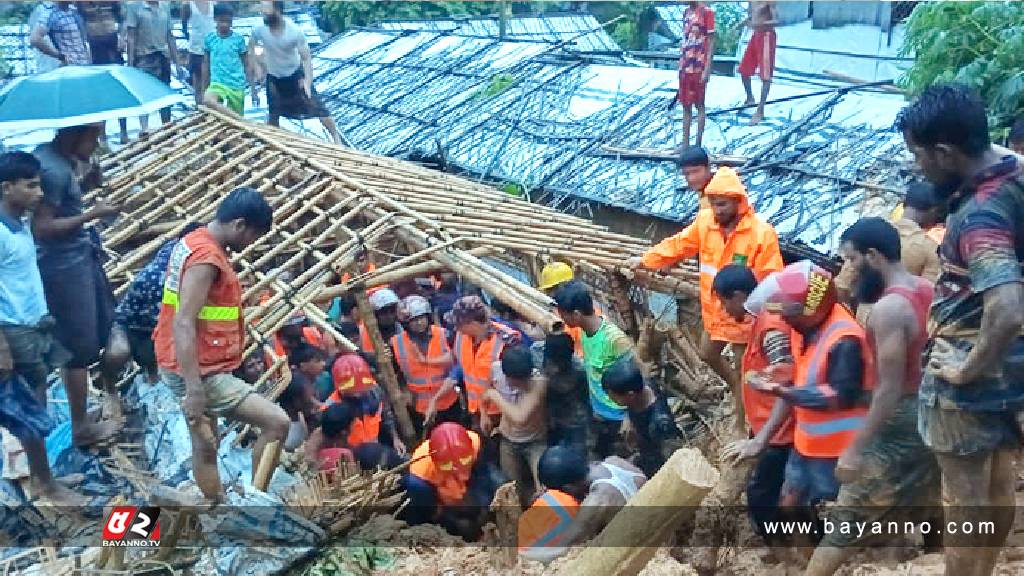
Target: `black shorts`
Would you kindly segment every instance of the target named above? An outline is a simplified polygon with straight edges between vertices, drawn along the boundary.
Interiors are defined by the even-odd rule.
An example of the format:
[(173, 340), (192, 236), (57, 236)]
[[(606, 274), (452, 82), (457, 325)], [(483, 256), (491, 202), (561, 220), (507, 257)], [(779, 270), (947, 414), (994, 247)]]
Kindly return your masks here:
[(188, 68), (190, 76), (194, 77), (201, 74), (203, 71), (205, 56), (201, 54), (197, 54), (189, 53)]
[(152, 330), (146, 330), (126, 329), (125, 334), (130, 347), (133, 360), (143, 369), (147, 371), (155, 371), (157, 367), (157, 361), (155, 355), (155, 347), (152, 338)]
[(323, 104), (314, 86), (311, 86), (311, 94), (307, 97), (303, 88), (304, 73), (301, 66), (295, 73), (289, 76), (280, 78), (267, 74), (266, 90), (268, 109), (271, 116), (285, 117), (295, 119), (307, 119), (328, 117), (329, 113)]
[(78, 257), (42, 258), (39, 263), (48, 308), (56, 321), (55, 335), (62, 346), (70, 352), (73, 357), (67, 363), (67, 368), (85, 368), (100, 359), (100, 352), (109, 339), (114, 313), (114, 299), (103, 268), (94, 251)]
[(123, 56), (119, 48), (117, 35), (107, 35), (88, 38), (93, 64), (102, 65), (122, 65), (124, 62)]

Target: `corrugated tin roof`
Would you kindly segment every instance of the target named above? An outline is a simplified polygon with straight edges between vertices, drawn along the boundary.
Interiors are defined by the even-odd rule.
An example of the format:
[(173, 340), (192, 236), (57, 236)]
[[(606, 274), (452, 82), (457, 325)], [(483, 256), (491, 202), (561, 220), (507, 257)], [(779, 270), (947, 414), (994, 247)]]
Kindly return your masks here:
[[(587, 14), (548, 14), (537, 16), (518, 16), (507, 19), (506, 38), (512, 40), (557, 43), (567, 42), (567, 50), (586, 53), (598, 52), (621, 51), (621, 48), (603, 28), (594, 16)], [(436, 20), (391, 20), (380, 23), (379, 28), (387, 30), (439, 31), (450, 31), (457, 35), (496, 38), (499, 33), (499, 21), (494, 17)]]
[[(359, 31), (338, 37), (317, 54), (317, 84), (341, 129), (359, 147), (389, 156), (442, 156), (448, 164), (483, 178), (514, 182), (556, 195), (556, 203), (585, 199), (685, 222), (697, 211), (695, 195), (684, 190), (674, 165), (664, 161), (615, 158), (602, 147), (671, 149), (680, 143), (681, 132), (679, 108), (669, 109), (677, 83), (676, 72), (636, 66), (595, 64), (553, 51), (549, 44), (498, 41), (431, 32), (398, 35), (391, 32)], [(796, 165), (804, 171), (831, 175), (821, 178), (792, 170), (760, 169), (746, 175), (754, 205), (782, 234), (827, 251), (835, 247), (837, 233), (858, 215), (868, 189), (844, 184), (845, 180), (866, 180), (889, 185), (904, 177), (898, 169), (906, 158), (900, 137), (889, 129), (903, 98), (866, 92), (805, 96), (823, 87), (779, 79), (773, 84), (772, 98), (805, 95), (799, 99), (768, 107), (768, 119), (758, 127), (747, 126), (749, 116), (715, 111), (741, 104), (744, 95), (738, 78), (714, 76), (708, 89), (709, 120), (704, 144), (715, 153), (756, 155), (806, 117), (806, 128), (776, 145), (767, 160)], [(498, 80), (509, 86), (496, 90)]]

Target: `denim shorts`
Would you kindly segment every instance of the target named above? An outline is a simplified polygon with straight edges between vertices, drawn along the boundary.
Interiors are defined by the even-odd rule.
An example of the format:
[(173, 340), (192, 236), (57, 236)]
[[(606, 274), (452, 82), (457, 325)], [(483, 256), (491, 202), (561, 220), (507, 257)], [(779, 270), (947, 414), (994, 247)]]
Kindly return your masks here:
[(824, 501), (836, 501), (840, 486), (834, 473), (838, 458), (826, 458), (804, 457), (794, 450), (790, 453), (785, 469), (785, 478), (781, 493), (781, 503), (786, 506), (812, 506)]

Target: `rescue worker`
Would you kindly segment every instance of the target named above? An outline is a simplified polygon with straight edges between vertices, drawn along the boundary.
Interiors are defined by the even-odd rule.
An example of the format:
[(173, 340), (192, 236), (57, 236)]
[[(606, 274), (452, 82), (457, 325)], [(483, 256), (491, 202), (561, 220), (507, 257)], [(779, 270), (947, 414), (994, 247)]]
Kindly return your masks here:
[(726, 313), (711, 287), (718, 270), (731, 263), (749, 266), (758, 280), (782, 268), (783, 263), (776, 233), (772, 226), (757, 216), (748, 202), (746, 190), (735, 171), (727, 166), (717, 170), (704, 191), (712, 208), (699, 211), (695, 220), (681, 232), (664, 240), (650, 249), (642, 257), (630, 259), (630, 266), (657, 270), (667, 268), (683, 260), (696, 256), (698, 260), (701, 310), (706, 336), (701, 344), (700, 355), (732, 388), (738, 427), (743, 428), (744, 417), (738, 376), (734, 367), (729, 367), (721, 354), (727, 344), (732, 344), (735, 359), (741, 358), (750, 334), (751, 322), (747, 319), (739, 323)]
[(779, 314), (791, 328), (791, 344), (794, 361), (793, 387), (783, 386), (770, 380), (750, 379), (752, 388), (781, 397), (795, 407), (794, 449), (787, 463), (781, 501), (785, 506), (813, 506), (823, 501), (834, 501), (840, 488), (834, 474), (836, 463), (864, 424), (867, 408), (866, 396), (873, 390), (876, 377), (873, 355), (864, 330), (845, 306), (838, 302), (835, 288), (830, 273), (808, 261), (802, 261), (788, 266), (773, 277), (778, 286), (765, 305), (767, 311)]
[(597, 459), (622, 451), (620, 435), (625, 430), (626, 410), (612, 399), (602, 386), (602, 376), (617, 361), (634, 353), (635, 345), (628, 335), (606, 318), (597, 313), (589, 287), (578, 281), (572, 281), (560, 287), (555, 296), (558, 313), (567, 326), (582, 328), (582, 336), (584, 367), (587, 377), (591, 414), (591, 434), (587, 440), (593, 443), (589, 448)]
[(331, 373), (335, 389), (327, 399), (322, 410), (334, 404), (343, 402), (352, 406), (355, 416), (347, 440), (349, 447), (355, 447), (363, 443), (380, 442), (391, 445), (401, 454), (406, 454), (406, 448), (396, 431), (394, 418), (382, 389), (375, 380), (369, 366), (362, 357), (356, 354), (348, 354), (337, 357), (332, 366)]
[(518, 524), (518, 548), (520, 553), (529, 555), (535, 549), (546, 547), (563, 545), (562, 538), (578, 513), (580, 501), (586, 494), (587, 466), (585, 453), (569, 449), (553, 447), (546, 450), (538, 462), (538, 475), (544, 491), (520, 517)]
[(452, 313), (457, 329), (454, 348), (455, 362), (445, 382), (428, 404), (424, 420), (431, 421), (437, 411), (440, 400), (460, 385), (464, 386), (467, 408), (474, 428), (479, 428), (480, 410), (486, 409), (493, 420), (501, 412), (494, 404), (484, 407), (481, 402), (484, 391), (491, 387), (492, 363), (499, 361), (506, 346), (519, 344), (519, 333), (490, 319), (488, 308), (479, 296), (464, 296), (453, 305)]
[(324, 348), (324, 338), (316, 327), (309, 326), (305, 314), (300, 311), (292, 314), (281, 328), (276, 333), (273, 341), (275, 356), (288, 356), (303, 342), (318, 348)]
[[(217, 417), (224, 416), (249, 424), (261, 431), (253, 449), (253, 478), (270, 478), (276, 466), (290, 423), (288, 416), (282, 408), (255, 392), (251, 385), (231, 373), (241, 365), (245, 339), (241, 286), (228, 258), (227, 250), (241, 251), (268, 232), (272, 227), (273, 210), (256, 189), (244, 187), (233, 190), (221, 203), (213, 222), (184, 236), (175, 247), (170, 258), (161, 309), (154, 335), (155, 351), (161, 378), (180, 399), (191, 437), (193, 473), (198, 486), (206, 498), (220, 502), (224, 496), (217, 467)], [(263, 462), (263, 450), (272, 450), (273, 457)], [(270, 471), (261, 470), (261, 465), (269, 465)]]
[[(389, 288), (382, 288), (369, 295), (369, 302), (374, 309), (374, 313), (382, 339), (386, 344), (394, 336), (401, 331), (401, 326), (398, 321), (398, 307), (400, 300), (396, 293)], [(374, 347), (364, 323), (359, 322), (360, 350), (366, 354), (374, 355)]]
[[(911, 274), (900, 262), (900, 235), (891, 224), (880, 218), (862, 218), (841, 235), (841, 250), (845, 261), (856, 267), (855, 290), (858, 300), (876, 304), (866, 328), (875, 353), (878, 378), (865, 423), (837, 463), (836, 476), (842, 484), (837, 506), (829, 510), (829, 519), (839, 524), (869, 525), (889, 520), (933, 521), (937, 518), (907, 512), (937, 510), (939, 503), (939, 470), (935, 457), (926, 447), (917, 430), (918, 394), (922, 370), (920, 359), (928, 339), (927, 318), (934, 291), (931, 282)], [(837, 532), (825, 535), (808, 565), (807, 575), (831, 576), (862, 545), (872, 537)], [(936, 537), (929, 532), (924, 538), (927, 545), (941, 543), (928, 541)]]
[[(648, 480), (639, 469), (628, 461), (616, 456), (609, 457), (589, 464), (583, 486), (572, 485), (564, 486), (566, 492), (577, 499), (585, 492), (586, 496), (579, 505), (578, 511), (567, 528), (558, 527), (559, 541), (545, 546), (536, 545), (519, 550), (523, 556), (531, 560), (548, 563), (563, 555), (575, 544), (585, 542), (597, 535), (640, 489)], [(562, 475), (568, 475), (573, 470), (580, 469), (581, 453), (571, 448), (560, 446), (554, 446), (547, 449), (542, 459), (546, 467), (560, 470)], [(640, 514), (643, 509), (635, 508)]]
[[(574, 272), (571, 266), (563, 262), (550, 262), (542, 269), (538, 289), (551, 297), (558, 288), (569, 282), (574, 280)], [(575, 355), (579, 358), (583, 357), (582, 339), (583, 330), (579, 327), (564, 326), (564, 330), (573, 339)], [(595, 301), (594, 305), (597, 315), (604, 315), (600, 307)]]
[(496, 490), (506, 480), (492, 462), (480, 457), (481, 440), (478, 434), (452, 422), (438, 424), (431, 432), (428, 439), (418, 446), (414, 452), (409, 470), (414, 485), (425, 483), (434, 488), (435, 500), (432, 507), (432, 518), (450, 532), (471, 541), (478, 538)]
[(754, 317), (750, 339), (741, 362), (742, 392), (746, 421), (751, 433), (751, 438), (730, 443), (722, 451), (723, 461), (736, 463), (744, 459), (757, 459), (746, 487), (748, 513), (755, 532), (771, 543), (775, 539), (765, 531), (766, 523), (775, 521), (778, 516), (778, 502), (784, 479), (785, 467), (792, 449), (794, 420), (790, 406), (783, 400), (754, 388), (751, 383), (757, 380), (769, 380), (785, 386), (792, 383), (793, 358), (790, 346), (790, 328), (779, 315), (764, 310), (764, 304), (777, 285), (772, 274), (759, 285), (750, 269), (734, 263), (723, 268), (715, 277), (714, 288), (726, 311), (739, 322), (748, 314)]
[[(413, 410), (411, 415), (418, 434), (431, 425), (426, 419), (428, 407), (441, 388), (454, 362), (444, 328), (431, 324), (432, 312), (428, 299), (418, 295), (410, 295), (402, 301), (399, 308), (405, 329), (391, 338), (390, 345), (400, 372), (404, 378), (411, 400)], [(451, 390), (435, 402), (434, 422), (461, 422), (462, 414), (455, 391)]]

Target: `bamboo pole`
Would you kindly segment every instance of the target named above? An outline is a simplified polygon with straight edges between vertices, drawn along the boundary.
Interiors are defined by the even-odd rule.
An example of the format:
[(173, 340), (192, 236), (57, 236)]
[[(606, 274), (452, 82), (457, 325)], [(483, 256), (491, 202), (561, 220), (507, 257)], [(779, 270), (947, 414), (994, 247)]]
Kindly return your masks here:
[(658, 548), (666, 543), (680, 524), (694, 515), (697, 506), (718, 480), (719, 473), (696, 449), (684, 448), (675, 452), (662, 467), (627, 503), (596, 538), (587, 545), (580, 556), (565, 565), (559, 574), (566, 576), (597, 574), (608, 576), (632, 576), (639, 573), (654, 555)]
[[(379, 371), (384, 381), (398, 425), (398, 431), (407, 446), (413, 446), (416, 440), (415, 431), (408, 410), (408, 404), (405, 400), (407, 395), (400, 388), (388, 346), (384, 341), (379, 328), (374, 311), (361, 287), (357, 287), (353, 294), (361, 318), (373, 345)], [(359, 273), (358, 269), (353, 269), (352, 273)]]

